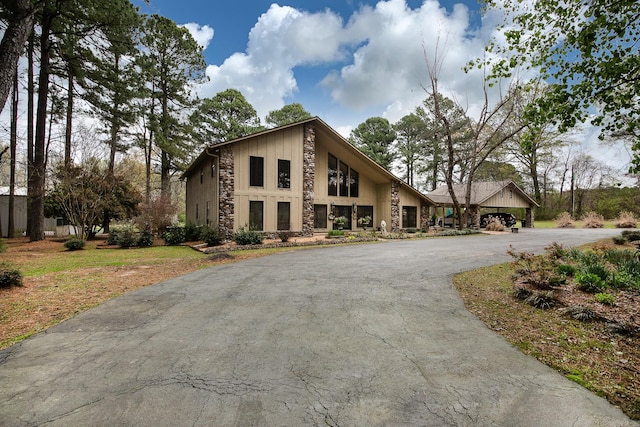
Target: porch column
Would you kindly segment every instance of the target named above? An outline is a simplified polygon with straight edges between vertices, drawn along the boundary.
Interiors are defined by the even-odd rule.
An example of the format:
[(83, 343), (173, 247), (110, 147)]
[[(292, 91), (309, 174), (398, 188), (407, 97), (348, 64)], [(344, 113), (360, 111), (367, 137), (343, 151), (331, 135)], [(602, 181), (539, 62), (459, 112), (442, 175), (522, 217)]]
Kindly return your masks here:
[(311, 123), (304, 124), (303, 139), (303, 200), (302, 223), (302, 232), (303, 236), (312, 236), (314, 229), (314, 191), (315, 169), (315, 126)]
[(526, 224), (526, 228), (534, 228), (534, 208), (532, 207), (528, 207), (530, 208), (526, 208), (525, 216)]
[(426, 201), (421, 201), (420, 214), (420, 229), (423, 230), (427, 230), (429, 229), (430, 217), (430, 205), (425, 202)]

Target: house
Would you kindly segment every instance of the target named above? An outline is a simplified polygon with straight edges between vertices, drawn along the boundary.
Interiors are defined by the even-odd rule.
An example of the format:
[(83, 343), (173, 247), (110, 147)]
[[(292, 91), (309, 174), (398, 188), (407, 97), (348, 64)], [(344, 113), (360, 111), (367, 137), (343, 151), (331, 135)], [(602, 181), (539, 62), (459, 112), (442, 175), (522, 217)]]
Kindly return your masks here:
[[(531, 229), (534, 225), (534, 208), (540, 205), (529, 196), (514, 182), (510, 180), (505, 181), (473, 182), (471, 189), (470, 216), (472, 224), (479, 226), (481, 210), (495, 212), (502, 210), (517, 208), (524, 208), (525, 212), (523, 226)], [(443, 185), (428, 194), (429, 199), (437, 206), (436, 211), (440, 211), (444, 217), (445, 208), (453, 208), (453, 202), (447, 186)], [(453, 189), (460, 206), (464, 208), (465, 200), (466, 184), (454, 184)]]
[(362, 218), (371, 217), (370, 227), (379, 227), (384, 220), (388, 231), (428, 228), (429, 209), (433, 204), (428, 197), (406, 184), (370, 159), (319, 118), (316, 117), (207, 147), (181, 176), (186, 182), (186, 222), (217, 227), (228, 237), (242, 227), (270, 233), (287, 230), (308, 236), (314, 233), (324, 233), (339, 226), (333, 221), (341, 216), (345, 219), (344, 230), (358, 230), (362, 225)]

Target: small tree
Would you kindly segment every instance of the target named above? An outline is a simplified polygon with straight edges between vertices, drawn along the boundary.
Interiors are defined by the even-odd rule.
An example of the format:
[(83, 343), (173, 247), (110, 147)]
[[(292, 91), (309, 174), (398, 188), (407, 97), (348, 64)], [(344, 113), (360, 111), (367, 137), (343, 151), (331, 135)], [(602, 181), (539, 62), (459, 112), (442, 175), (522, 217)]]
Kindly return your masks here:
[(51, 199), (75, 228), (78, 236), (81, 240), (86, 240), (92, 227), (99, 222), (106, 207), (104, 189), (104, 185), (107, 181), (106, 171), (101, 171), (95, 163), (86, 167), (80, 166), (59, 167), (55, 173), (53, 180), (54, 189), (50, 194)]
[(110, 174), (107, 168), (92, 160), (83, 165), (59, 166), (53, 177), (53, 189), (48, 195), (46, 209), (49, 213), (64, 217), (75, 227), (78, 237), (84, 240), (99, 227), (103, 219), (104, 213), (107, 209), (116, 218), (120, 219), (129, 218), (135, 213), (135, 208), (141, 199), (140, 195), (133, 189), (123, 177)]
[(139, 205), (138, 209), (139, 215), (134, 218), (134, 223), (141, 229), (151, 231), (155, 233), (159, 233), (163, 231), (173, 223), (177, 208), (175, 204), (171, 202), (170, 198), (162, 195), (157, 197), (153, 197)]

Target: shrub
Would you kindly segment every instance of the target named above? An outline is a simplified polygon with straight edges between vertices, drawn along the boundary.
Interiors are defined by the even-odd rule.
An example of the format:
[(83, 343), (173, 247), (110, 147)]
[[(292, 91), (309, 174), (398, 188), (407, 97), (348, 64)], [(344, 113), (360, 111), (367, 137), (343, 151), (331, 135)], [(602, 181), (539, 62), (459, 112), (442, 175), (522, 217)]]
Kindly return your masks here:
[(184, 237), (186, 242), (190, 242), (197, 241), (202, 239), (202, 235), (204, 230), (203, 227), (192, 223), (187, 223), (184, 227)]
[(485, 228), (486, 231), (504, 231), (505, 227), (501, 222), (499, 218), (491, 218), (489, 222), (487, 224)]
[(200, 239), (204, 241), (208, 246), (217, 246), (221, 244), (224, 239), (224, 235), (220, 232), (218, 228), (204, 227), (201, 231), (200, 235)]
[(563, 310), (563, 313), (571, 317), (576, 320), (584, 322), (589, 322), (595, 320), (597, 317), (596, 313), (588, 307), (579, 305), (577, 306), (569, 307)]
[(281, 241), (282, 242), (288, 242), (291, 238), (295, 236), (295, 233), (292, 231), (282, 231), (278, 232), (278, 237)]
[(561, 275), (567, 277), (573, 277), (578, 269), (574, 265), (568, 264), (559, 264), (557, 267), (557, 273)]
[(183, 227), (175, 226), (177, 227), (171, 227), (161, 235), (167, 245), (178, 245), (185, 242), (185, 235)]
[(610, 275), (610, 271), (606, 266), (599, 262), (597, 262), (588, 264), (583, 267), (582, 272), (588, 274), (594, 274), (599, 277), (602, 281), (606, 281)]
[(612, 238), (613, 242), (617, 245), (623, 245), (626, 243), (626, 239), (624, 237), (620, 236), (616, 236)]
[(621, 234), (627, 241), (631, 242), (636, 241), (640, 241), (640, 231), (630, 230), (623, 230)]
[(546, 292), (532, 292), (524, 301), (535, 308), (544, 309), (548, 309), (555, 305), (556, 299), (552, 291), (548, 291)]
[(342, 230), (329, 230), (327, 234), (327, 237), (331, 237), (344, 236), (345, 234), (346, 233)]
[(257, 245), (262, 244), (263, 240), (263, 236), (260, 232), (253, 230), (248, 230), (244, 227), (241, 227), (234, 235), (234, 241), (239, 245)]
[(4, 263), (0, 263), (0, 288), (8, 288), (14, 286), (22, 286), (22, 276), (21, 272), (13, 267), (7, 263), (3, 262)]
[(149, 230), (143, 230), (143, 231), (139, 233), (136, 243), (137, 246), (142, 247), (152, 246), (153, 244), (153, 233)]
[(592, 273), (581, 273), (576, 276), (575, 281), (579, 289), (586, 292), (592, 293), (596, 293), (605, 290), (606, 288), (605, 282), (597, 275)]
[(71, 237), (71, 238), (66, 241), (65, 240), (64, 247), (68, 249), (66, 250), (72, 251), (79, 250), (83, 249), (86, 243), (84, 240), (77, 237)]
[(615, 298), (613, 295), (606, 293), (596, 293), (594, 296), (597, 302), (607, 305), (614, 305), (615, 303)]
[(154, 232), (159, 232), (166, 229), (173, 223), (177, 209), (176, 205), (171, 201), (170, 197), (160, 196), (139, 204), (138, 209), (139, 215), (133, 219), (134, 223), (138, 226), (139, 229), (148, 229)]
[(583, 218), (583, 228), (602, 228), (604, 225), (604, 217), (594, 212), (588, 212)]
[(619, 215), (614, 221), (616, 228), (636, 228), (637, 224), (637, 221), (633, 213), (628, 211), (622, 211)]
[(575, 222), (574, 220), (568, 212), (562, 212), (555, 220), (557, 229), (558, 228), (575, 228)]

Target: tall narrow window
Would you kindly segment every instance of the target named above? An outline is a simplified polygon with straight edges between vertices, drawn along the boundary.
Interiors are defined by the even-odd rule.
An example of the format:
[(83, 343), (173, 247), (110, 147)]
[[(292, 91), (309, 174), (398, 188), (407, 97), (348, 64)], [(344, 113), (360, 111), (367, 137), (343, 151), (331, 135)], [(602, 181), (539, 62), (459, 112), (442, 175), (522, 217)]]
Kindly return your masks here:
[(250, 186), (255, 187), (264, 187), (264, 158), (260, 157), (250, 156)]
[(203, 184), (204, 174), (203, 169), (201, 169), (200, 172), (200, 184)]
[(206, 203), (206, 225), (209, 226), (210, 222), (210, 203), (208, 200)]
[(328, 196), (337, 196), (338, 194), (337, 190), (338, 186), (338, 161), (336, 157), (330, 154), (328, 156)]
[(327, 218), (328, 214), (327, 205), (314, 204), (314, 228), (327, 228)]
[(340, 178), (339, 182), (340, 192), (340, 196), (348, 196), (349, 194), (349, 185), (348, 181), (349, 169), (348, 165), (342, 162), (340, 162)]
[(350, 196), (353, 197), (359, 197), (359, 176), (358, 172), (351, 168), (350, 173)]
[(417, 207), (413, 206), (402, 206), (402, 228), (417, 228)]
[(277, 207), (278, 211), (277, 214), (277, 230), (290, 230), (290, 202), (278, 202)]
[(211, 177), (214, 178), (215, 176), (216, 165), (215, 164), (215, 160), (212, 160), (211, 163), (211, 169), (210, 167), (211, 173)]
[(263, 231), (263, 201), (250, 201), (249, 224), (249, 229), (257, 231)]
[(290, 160), (286, 160), (278, 159), (278, 188), (289, 189), (290, 187)]

